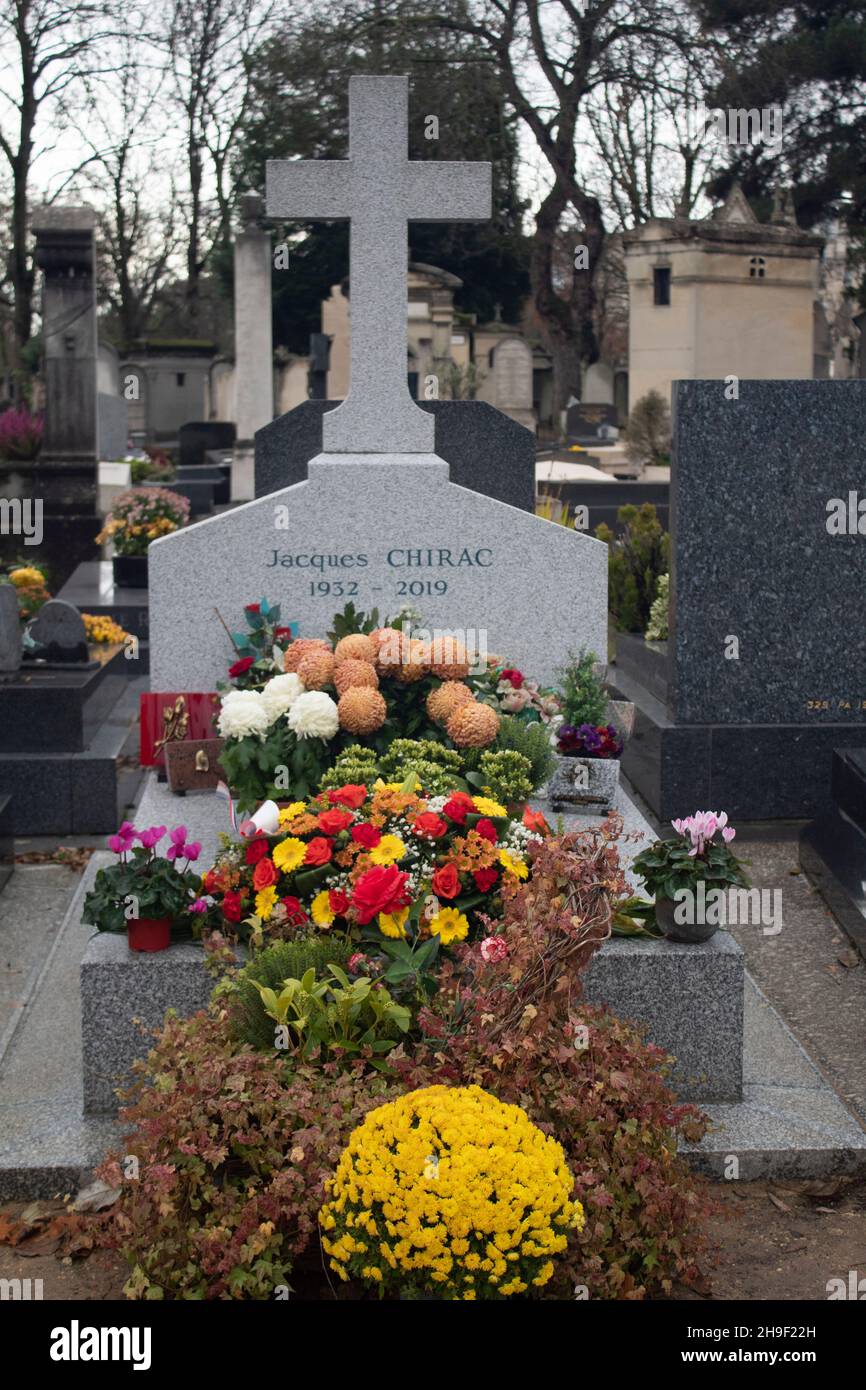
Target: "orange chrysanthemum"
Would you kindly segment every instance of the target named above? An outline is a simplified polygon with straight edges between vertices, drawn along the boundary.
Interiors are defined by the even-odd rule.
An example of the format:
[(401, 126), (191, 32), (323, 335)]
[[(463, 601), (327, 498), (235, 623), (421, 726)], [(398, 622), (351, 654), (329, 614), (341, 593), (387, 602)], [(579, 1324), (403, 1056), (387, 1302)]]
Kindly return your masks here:
[(374, 690), (378, 688), (379, 679), (374, 666), (369, 662), (353, 658), (345, 660), (336, 666), (334, 673), (334, 683), (340, 696), (351, 688), (358, 687), (366, 687)]
[[(338, 704), (338, 711), (341, 728), (353, 734), (370, 734), (382, 726), (387, 716), (387, 705), (379, 691), (366, 685), (354, 685), (341, 694)], [(340, 673), (341, 667), (337, 673), (338, 678)]]
[(334, 682), (335, 655), (327, 650), (316, 649), (302, 656), (297, 668), (297, 673), (306, 690), (320, 690)]
[(469, 674), (470, 662), (464, 645), (452, 636), (442, 635), (434, 638), (431, 644), (430, 660), (433, 673), (444, 680), (462, 680)]
[(334, 652), (335, 659), (338, 665), (347, 660), (357, 660), (372, 664), (376, 660), (377, 646), (368, 635), (358, 633), (345, 636), (337, 642)]
[(447, 721), (447, 733), (457, 747), (485, 747), (494, 741), (499, 731), (499, 716), (489, 705), (474, 701), (461, 703)]
[(297, 673), (298, 667), (304, 656), (311, 652), (318, 651), (324, 651), (330, 653), (331, 650), (327, 642), (319, 638), (298, 638), (289, 645), (284, 655), (284, 671)]
[(472, 692), (468, 686), (458, 681), (447, 681), (428, 694), (426, 705), (426, 709), (430, 718), (435, 722), (445, 724), (457, 707), (474, 698)]

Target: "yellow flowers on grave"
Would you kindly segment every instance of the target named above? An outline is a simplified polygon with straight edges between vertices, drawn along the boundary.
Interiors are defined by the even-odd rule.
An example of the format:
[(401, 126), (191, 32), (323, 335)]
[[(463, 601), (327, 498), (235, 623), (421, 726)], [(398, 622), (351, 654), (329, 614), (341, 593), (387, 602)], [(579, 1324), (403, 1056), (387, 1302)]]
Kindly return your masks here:
[(125, 642), (128, 635), (124, 629), (112, 619), (106, 615), (94, 615), (82, 612), (81, 616), (85, 626), (87, 641), (92, 644), (120, 644)]
[(478, 1086), (450, 1087), (438, 1085), (414, 1091), (370, 1112), (352, 1135), (327, 1186), (328, 1199), (319, 1214), (323, 1248), (340, 1279), (355, 1278), (381, 1291), (391, 1287), (410, 1297), (428, 1295), (451, 1300), (500, 1299), (528, 1293), (546, 1284), (554, 1272), (554, 1260), (566, 1247), (570, 1230), (581, 1230), (586, 1222), (581, 1204), (572, 1200), (573, 1181), (560, 1144), (535, 1126), (520, 1107), (503, 1103)]

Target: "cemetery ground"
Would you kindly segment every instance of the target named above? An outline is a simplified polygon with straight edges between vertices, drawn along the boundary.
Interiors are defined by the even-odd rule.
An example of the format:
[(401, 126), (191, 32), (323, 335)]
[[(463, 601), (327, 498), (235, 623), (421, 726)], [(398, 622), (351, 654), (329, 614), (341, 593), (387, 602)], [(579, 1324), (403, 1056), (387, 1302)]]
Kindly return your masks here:
[[(797, 850), (798, 824), (748, 825), (740, 829), (740, 851), (756, 887), (784, 887), (784, 930), (770, 938), (751, 925), (731, 928), (745, 955), (748, 970), (849, 1109), (866, 1124), (866, 965), (799, 866)], [(707, 1283), (695, 1288), (675, 1286), (671, 1299), (698, 1301), (815, 1301), (825, 1299), (827, 1281), (866, 1268), (866, 1179), (833, 1177), (806, 1180), (706, 1181), (715, 1208), (705, 1222), (713, 1253), (707, 1264)], [(120, 1299), (128, 1271), (120, 1256), (94, 1247), (85, 1221), (69, 1217), (74, 1191), (38, 1201), (7, 1202), (0, 1207), (0, 1280), (25, 1277), (42, 1280), (44, 1299), (69, 1302)], [(37, 967), (49, 947), (92, 851), (103, 848), (101, 838), (90, 836), (29, 837), (18, 842), (17, 869), (2, 895), (16, 930), (0, 964), (1, 1032), (21, 997), (25, 974)]]

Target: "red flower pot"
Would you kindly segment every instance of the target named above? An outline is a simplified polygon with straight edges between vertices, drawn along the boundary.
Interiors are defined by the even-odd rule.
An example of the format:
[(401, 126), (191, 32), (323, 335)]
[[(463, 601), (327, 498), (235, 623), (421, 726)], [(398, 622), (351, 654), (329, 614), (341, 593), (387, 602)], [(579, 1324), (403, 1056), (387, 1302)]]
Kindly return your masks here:
[(158, 919), (129, 919), (127, 931), (129, 949), (134, 951), (149, 952), (157, 952), (168, 948), (170, 944), (171, 917), (165, 917)]

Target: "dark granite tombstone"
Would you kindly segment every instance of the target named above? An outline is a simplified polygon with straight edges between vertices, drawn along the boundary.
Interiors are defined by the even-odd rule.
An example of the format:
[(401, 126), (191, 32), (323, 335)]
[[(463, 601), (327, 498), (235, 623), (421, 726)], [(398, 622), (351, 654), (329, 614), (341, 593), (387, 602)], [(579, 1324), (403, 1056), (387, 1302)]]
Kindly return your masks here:
[[(454, 483), (528, 511), (534, 510), (536, 441), (533, 433), (486, 403), (475, 401), (418, 401), (419, 407), (435, 415), (435, 453), (450, 464), (450, 477)], [(255, 433), (255, 493), (257, 498), (307, 478), (308, 461), (322, 451), (322, 415), (340, 402), (309, 400)]]
[(866, 580), (866, 381), (740, 381), (738, 399), (730, 400), (724, 381), (675, 382), (671, 514), (672, 558), (670, 639), (666, 645), (667, 695), (663, 703), (649, 688), (626, 645), (617, 662), (616, 687), (638, 706), (636, 729), (623, 760), (623, 771), (664, 821), (709, 805), (742, 819), (807, 818), (829, 809), (833, 748), (863, 745), (866, 722), (866, 627), (861, 616)]
[(832, 809), (805, 827), (800, 837), (800, 862), (839, 922), (858, 946), (862, 956), (866, 959), (866, 737), (863, 747), (834, 751), (832, 763)]
[(236, 429), (232, 422), (214, 421), (191, 422), (181, 426), (178, 432), (180, 465), (185, 467), (201, 465), (205, 462), (205, 454), (210, 450), (231, 449), (235, 443)]
[(86, 663), (89, 656), (85, 625), (78, 609), (62, 599), (52, 599), (45, 603), (26, 628), (26, 656), (57, 664)]
[(308, 371), (308, 394), (310, 399), (321, 400), (326, 399), (327, 387), (327, 376), (329, 369), (331, 336), (320, 333), (312, 333), (309, 340), (310, 354), (310, 363)]
[(12, 584), (0, 582), (0, 673), (17, 672), (21, 663), (21, 627), (17, 591)]
[(617, 411), (615, 406), (610, 404), (581, 402), (568, 407), (566, 414), (566, 428), (567, 442), (585, 445), (601, 445), (612, 442), (616, 438), (617, 424)]

